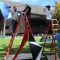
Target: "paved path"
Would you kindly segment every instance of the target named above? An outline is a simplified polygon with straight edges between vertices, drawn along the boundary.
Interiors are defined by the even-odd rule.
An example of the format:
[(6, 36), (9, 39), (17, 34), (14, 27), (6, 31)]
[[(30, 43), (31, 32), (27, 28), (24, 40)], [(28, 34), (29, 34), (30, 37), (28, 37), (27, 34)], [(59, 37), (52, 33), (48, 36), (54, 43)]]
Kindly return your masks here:
[[(32, 60), (32, 54), (30, 53), (26, 53), (28, 54), (21, 53), (23, 54), (19, 54), (16, 60)], [(55, 60), (54, 57), (54, 55), (49, 56), (51, 55), (47, 55), (48, 60)], [(10, 55), (8, 59), (8, 60), (12, 60), (12, 59), (14, 55)], [(60, 60), (60, 59), (58, 59), (58, 57), (57, 55), (57, 60), (58, 60)], [(45, 58), (44, 60), (46, 60)]]
[[(47, 55), (48, 59), (49, 60), (55, 60), (55, 59), (54, 55), (49, 56), (51, 55)], [(58, 59), (58, 54), (57, 56), (57, 60), (59, 60), (60, 60), (60, 59)]]
[[(32, 59), (32, 57), (31, 53), (26, 54), (25, 52), (25, 54), (23, 53), (21, 54), (19, 54), (16, 60), (28, 59), (26, 60), (31, 59)], [(14, 55), (10, 55), (8, 59), (8, 60), (12, 60), (12, 59)]]

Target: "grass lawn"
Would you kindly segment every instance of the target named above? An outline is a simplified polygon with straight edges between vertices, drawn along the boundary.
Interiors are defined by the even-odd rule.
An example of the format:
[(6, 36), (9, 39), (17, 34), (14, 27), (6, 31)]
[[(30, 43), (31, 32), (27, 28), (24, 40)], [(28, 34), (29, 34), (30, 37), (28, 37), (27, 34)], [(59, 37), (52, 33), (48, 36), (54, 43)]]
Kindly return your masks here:
[[(0, 60), (4, 60), (4, 54), (6, 50), (7, 52), (7, 48), (9, 44), (11, 37), (7, 36), (9, 37), (2, 38), (4, 37), (0, 38)], [(15, 54), (17, 49), (18, 49), (18, 48), (22, 41), (22, 37), (21, 36), (17, 36), (19, 37), (16, 37), (14, 41), (13, 48), (10, 54)], [(28, 41), (27, 42), (24, 47), (22, 52), (19, 52), (21, 53), (24, 52), (22, 53), (27, 53), (31, 52), (30, 49)], [(39, 37), (34, 37), (36, 42), (40, 44), (41, 45), (43, 45), (44, 42), (40, 42), (40, 38), (42, 37), (37, 36)], [(50, 47), (48, 43), (46, 44), (47, 48), (45, 49), (48, 53)]]

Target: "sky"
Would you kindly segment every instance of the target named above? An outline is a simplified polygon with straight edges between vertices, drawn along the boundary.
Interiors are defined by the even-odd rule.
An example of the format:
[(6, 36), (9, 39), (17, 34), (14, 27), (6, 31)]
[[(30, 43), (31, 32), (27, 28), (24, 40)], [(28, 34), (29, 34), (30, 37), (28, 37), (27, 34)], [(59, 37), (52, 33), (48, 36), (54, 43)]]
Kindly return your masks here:
[(60, 0), (10, 0), (10, 1), (23, 3), (25, 4), (34, 5), (46, 6), (47, 5), (54, 6), (55, 2), (56, 1), (60, 1)]

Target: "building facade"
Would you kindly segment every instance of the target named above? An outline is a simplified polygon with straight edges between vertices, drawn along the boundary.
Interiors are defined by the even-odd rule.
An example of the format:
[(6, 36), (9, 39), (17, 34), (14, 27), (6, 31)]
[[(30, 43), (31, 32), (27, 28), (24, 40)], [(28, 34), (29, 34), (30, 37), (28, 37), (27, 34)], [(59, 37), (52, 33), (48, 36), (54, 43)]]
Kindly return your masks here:
[[(44, 29), (45, 30), (46, 30), (45, 21), (46, 19), (45, 20), (46, 16), (43, 10), (45, 8), (40, 6), (36, 6), (28, 5), (30, 6), (32, 10), (31, 11), (31, 17), (29, 23), (30, 21), (31, 30), (32, 28), (33, 33), (45, 33)], [(24, 10), (25, 6), (25, 4), (24, 4), (13, 2), (6, 0), (0, 0), (6, 3), (6, 5), (7, 3), (9, 7), (10, 5), (12, 9), (14, 5), (15, 6), (16, 6), (18, 11), (20, 11), (20, 12)], [(12, 33), (12, 27), (11, 20), (12, 19), (6, 21), (6, 34), (8, 34)], [(21, 25), (19, 29), (18, 33), (24, 33), (24, 20), (22, 18), (23, 22), (22, 20)], [(7, 29), (7, 27), (8, 27), (8, 28)], [(44, 28), (44, 27), (45, 27), (45, 28)]]

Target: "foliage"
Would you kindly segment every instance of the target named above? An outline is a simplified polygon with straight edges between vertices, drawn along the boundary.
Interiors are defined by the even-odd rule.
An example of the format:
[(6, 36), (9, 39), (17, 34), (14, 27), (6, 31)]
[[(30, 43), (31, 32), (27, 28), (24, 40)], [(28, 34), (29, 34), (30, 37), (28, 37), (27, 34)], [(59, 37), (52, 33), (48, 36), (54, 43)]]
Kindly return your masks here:
[(56, 9), (55, 12), (55, 19), (56, 17), (59, 23), (60, 26), (60, 2), (56, 2), (55, 9)]

